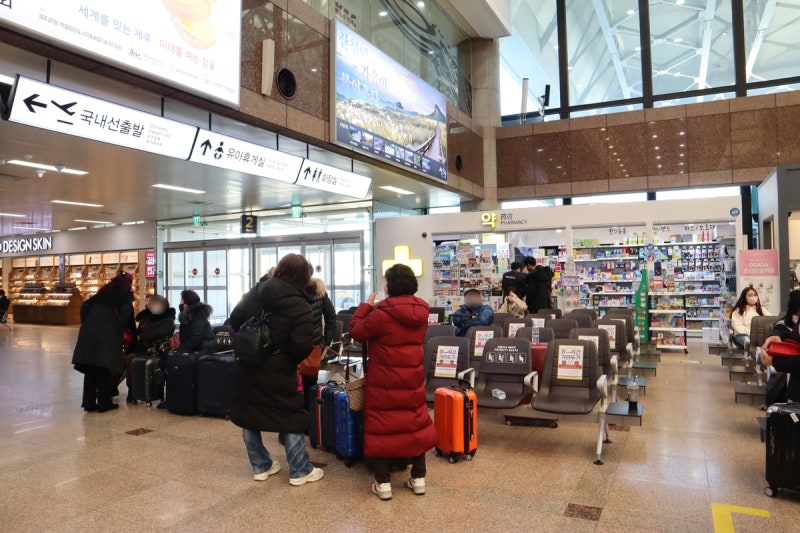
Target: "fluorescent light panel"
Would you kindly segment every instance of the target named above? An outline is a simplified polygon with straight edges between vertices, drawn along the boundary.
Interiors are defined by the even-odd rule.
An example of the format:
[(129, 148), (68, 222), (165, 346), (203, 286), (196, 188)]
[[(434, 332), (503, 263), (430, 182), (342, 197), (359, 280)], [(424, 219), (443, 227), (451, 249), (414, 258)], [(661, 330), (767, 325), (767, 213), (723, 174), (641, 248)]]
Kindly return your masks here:
[(112, 225), (116, 224), (114, 222), (106, 221), (87, 220), (85, 219), (74, 219), (75, 222), (86, 223), (95, 224)]
[(392, 186), (381, 186), (380, 188), (387, 191), (392, 192), (403, 195), (413, 195), (414, 193), (410, 191), (396, 187)]
[(101, 204), (87, 203), (70, 201), (60, 200), (52, 200), (51, 203), (59, 204), (64, 205), (69, 205), (87, 207), (93, 207), (100, 208), (105, 206)]
[(26, 215), (17, 214), (7, 213), (0, 213), (0, 216), (4, 217), (21, 218), (25, 218)]
[(0, 74), (0, 83), (6, 84), (9, 85), (14, 85), (15, 81), (15, 78), (7, 75)]
[(89, 172), (67, 168), (66, 167), (59, 171), (55, 166), (19, 160), (10, 160), (6, 163), (32, 168), (66, 174), (83, 175), (89, 174), (87, 173)]
[(154, 184), (153, 187), (163, 189), (175, 191), (180, 192), (184, 192), (192, 194), (206, 194), (206, 191), (195, 189), (187, 188), (176, 186), (164, 184)]

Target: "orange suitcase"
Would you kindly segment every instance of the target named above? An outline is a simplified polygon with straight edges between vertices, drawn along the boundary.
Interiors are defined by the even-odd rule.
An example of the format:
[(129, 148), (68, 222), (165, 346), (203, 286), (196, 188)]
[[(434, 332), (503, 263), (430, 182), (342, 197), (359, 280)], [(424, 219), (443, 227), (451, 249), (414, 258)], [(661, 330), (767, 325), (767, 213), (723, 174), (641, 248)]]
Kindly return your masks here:
[(438, 388), (435, 392), (434, 399), (434, 424), (440, 440), (439, 446), (435, 450), (437, 457), (447, 453), (451, 463), (456, 463), (458, 455), (464, 455), (466, 460), (471, 460), (475, 455), (477, 448), (477, 398), (473, 390), (455, 386)]

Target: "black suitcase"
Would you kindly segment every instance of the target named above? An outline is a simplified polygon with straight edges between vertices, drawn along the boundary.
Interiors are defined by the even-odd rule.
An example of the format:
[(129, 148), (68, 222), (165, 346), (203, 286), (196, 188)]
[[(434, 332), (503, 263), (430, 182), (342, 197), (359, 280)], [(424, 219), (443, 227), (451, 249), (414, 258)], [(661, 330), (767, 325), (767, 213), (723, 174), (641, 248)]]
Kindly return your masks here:
[(171, 413), (186, 415), (195, 415), (197, 411), (197, 366), (198, 354), (173, 354), (168, 357), (166, 363), (166, 396), (167, 408)]
[(216, 344), (215, 353), (231, 351), (233, 348), (233, 337), (235, 332), (231, 326), (217, 326), (212, 329), (215, 336)]
[(344, 385), (336, 382), (329, 382), (325, 384), (312, 386), (309, 397), (310, 429), (309, 433), (311, 446), (314, 448), (321, 447), (328, 451), (336, 451), (335, 398), (335, 393), (345, 391)]
[(780, 372), (770, 372), (766, 386), (766, 397), (765, 401), (767, 406), (779, 403), (785, 403), (787, 400), (786, 396), (788, 381), (786, 373)]
[(161, 400), (163, 395), (163, 387), (164, 383), (160, 357), (135, 357), (131, 363), (131, 389), (130, 393), (131, 397), (134, 401), (140, 401), (150, 403), (155, 400)]
[(232, 408), (233, 400), (235, 357), (231, 354), (202, 355), (198, 360), (197, 375), (198, 382), (197, 389), (197, 409), (201, 415), (229, 417)]
[(766, 452), (766, 480), (769, 486), (764, 490), (768, 496), (773, 497), (783, 489), (800, 490), (800, 403), (778, 403), (769, 407), (767, 411)]

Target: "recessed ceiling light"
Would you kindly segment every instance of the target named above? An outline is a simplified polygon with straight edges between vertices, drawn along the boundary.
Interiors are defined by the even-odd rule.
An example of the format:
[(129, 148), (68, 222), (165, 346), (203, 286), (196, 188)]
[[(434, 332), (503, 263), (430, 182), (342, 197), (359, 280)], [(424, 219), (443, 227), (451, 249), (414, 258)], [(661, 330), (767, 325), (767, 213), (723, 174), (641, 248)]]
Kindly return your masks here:
[(88, 220), (84, 219), (74, 219), (75, 222), (87, 223), (92, 224), (113, 225), (114, 223), (113, 222), (105, 221)]
[(206, 191), (195, 189), (187, 188), (176, 186), (164, 184), (154, 184), (153, 187), (163, 189), (175, 191), (180, 192), (184, 192), (192, 194), (205, 194)]
[(380, 11), (379, 13), (378, 11), (378, 16), (381, 17), (386, 17), (388, 14), (388, 12), (384, 11)]
[(0, 213), (0, 216), (5, 217), (21, 218), (25, 218), (27, 216), (26, 215), (7, 213)]
[(51, 203), (66, 205), (70, 205), (88, 207), (93, 207), (100, 208), (105, 206), (101, 204), (88, 203), (78, 202), (59, 200), (52, 200)]
[(33, 231), (51, 231), (51, 228), (46, 228), (30, 226), (25, 226), (15, 225), (17, 226), (13, 226), (13, 228), (18, 229)]
[(681, 131), (680, 130), (679, 135), (685, 135), (685, 131)]
[(396, 193), (402, 195), (413, 195), (414, 193), (410, 191), (396, 187), (392, 186), (382, 186), (378, 188), (380, 188), (387, 191)]
[(633, 15), (635, 12), (636, 11), (632, 9), (628, 9), (630, 10), (627, 10), (627, 14), (629, 15)]
[(417, 7), (419, 7), (421, 9), (425, 7), (425, 3), (423, 1), (419, 1), (416, 3)]
[(312, 68), (311, 71), (313, 73), (315, 73), (319, 70), (316, 68)]
[(78, 170), (62, 167), (60, 171), (57, 166), (42, 164), (19, 160), (10, 160), (6, 163), (32, 168), (66, 174), (83, 175), (89, 174), (85, 171)]

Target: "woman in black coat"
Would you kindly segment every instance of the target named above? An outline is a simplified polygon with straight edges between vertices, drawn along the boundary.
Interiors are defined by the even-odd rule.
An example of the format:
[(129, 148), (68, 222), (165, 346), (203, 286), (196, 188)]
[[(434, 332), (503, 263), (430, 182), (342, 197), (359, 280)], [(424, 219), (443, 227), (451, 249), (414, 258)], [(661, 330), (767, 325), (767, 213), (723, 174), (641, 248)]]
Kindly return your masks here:
[(231, 417), (232, 422), (243, 429), (243, 438), (256, 481), (263, 481), (280, 470), (279, 464), (272, 459), (263, 444), (261, 432), (277, 432), (284, 443), (290, 471), (290, 484), (297, 486), (320, 480), (325, 473), (311, 464), (305, 445), (305, 433), (309, 426), (309, 418), (303, 395), (298, 389), (297, 365), (310, 354), (313, 344), (313, 325), (311, 308), (305, 290), (310, 278), (307, 261), (297, 254), (287, 254), (276, 266), (274, 277), (256, 285), (237, 306), (231, 316), (231, 326), (238, 330), (247, 319), (264, 311), (271, 314), (269, 321), (272, 346), (276, 351), (259, 367), (237, 363), (235, 376), (234, 401)]
[(87, 413), (93, 411), (104, 412), (117, 409), (118, 405), (112, 403), (113, 386), (111, 374), (121, 375), (124, 371), (123, 348), (123, 331), (127, 329), (132, 335), (136, 328), (133, 316), (132, 275), (125, 273), (121, 273), (83, 304), (80, 312), (81, 324), (73, 356), (72, 363), (76, 370), (84, 374), (83, 399), (82, 406)]
[(795, 290), (790, 293), (786, 314), (773, 326), (773, 336), (768, 337), (764, 342), (761, 353), (761, 361), (763, 365), (772, 367), (779, 372), (789, 373), (789, 379), (787, 389), (787, 400), (793, 402), (800, 402), (800, 355), (792, 357), (771, 357), (768, 353), (771, 342), (792, 340), (800, 343), (800, 290)]
[[(327, 289), (322, 279), (312, 278), (306, 290), (312, 310), (314, 350), (319, 350), (324, 357), (324, 349), (332, 343), (336, 320), (336, 311), (328, 295)], [(310, 390), (317, 382), (318, 376), (309, 376), (303, 375), (302, 380), (305, 400), (308, 402)]]
[(213, 310), (210, 306), (201, 302), (198, 294), (191, 290), (184, 290), (181, 294), (180, 312), (179, 316), (180, 328), (180, 343), (177, 353), (194, 353), (213, 354), (216, 347), (216, 339), (209, 321)]

